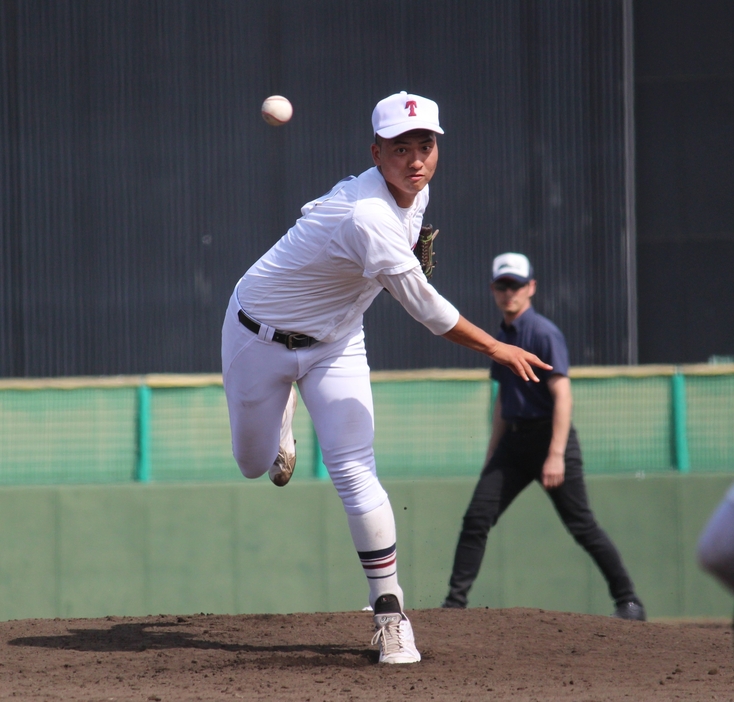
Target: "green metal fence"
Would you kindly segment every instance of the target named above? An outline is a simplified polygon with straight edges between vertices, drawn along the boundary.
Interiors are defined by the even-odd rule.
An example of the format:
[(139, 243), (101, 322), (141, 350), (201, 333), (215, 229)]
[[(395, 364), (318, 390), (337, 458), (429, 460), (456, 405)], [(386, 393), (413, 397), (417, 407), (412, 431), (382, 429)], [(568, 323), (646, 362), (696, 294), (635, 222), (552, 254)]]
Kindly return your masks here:
[[(15, 379), (0, 381), (0, 484), (34, 484), (217, 481), (239, 480), (239, 473), (231, 454), (226, 404), (219, 375), (150, 375), (106, 378)], [(573, 369), (574, 421), (579, 433), (588, 474), (629, 474), (679, 472), (734, 472), (734, 364), (725, 365), (602, 367)], [(456, 476), (475, 475), (481, 467), (489, 435), (494, 386), (485, 370), (443, 370), (373, 373), (376, 456), (380, 477)], [(294, 480), (324, 479), (326, 475), (309, 416), (301, 403), (293, 421), (300, 459)]]

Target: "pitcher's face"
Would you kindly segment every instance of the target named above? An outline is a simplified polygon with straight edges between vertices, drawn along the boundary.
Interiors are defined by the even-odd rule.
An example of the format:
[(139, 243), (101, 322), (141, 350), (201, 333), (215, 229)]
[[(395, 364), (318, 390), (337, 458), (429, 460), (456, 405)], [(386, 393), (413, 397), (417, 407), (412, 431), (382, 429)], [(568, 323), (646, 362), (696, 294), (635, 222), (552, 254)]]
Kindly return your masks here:
[(380, 144), (373, 144), (371, 148), (374, 163), (378, 167), (399, 207), (405, 208), (411, 206), (418, 193), (426, 187), (432, 178), (436, 169), (438, 157), (438, 149), (435, 133), (427, 130), (415, 130), (400, 135), (392, 139), (382, 139)]

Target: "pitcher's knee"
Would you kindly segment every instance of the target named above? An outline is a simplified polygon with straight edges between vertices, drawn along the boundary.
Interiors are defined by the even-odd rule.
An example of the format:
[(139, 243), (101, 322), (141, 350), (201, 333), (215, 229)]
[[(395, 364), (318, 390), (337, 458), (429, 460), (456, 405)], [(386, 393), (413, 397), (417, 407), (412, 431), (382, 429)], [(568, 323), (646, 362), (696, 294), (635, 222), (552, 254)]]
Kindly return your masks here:
[(348, 475), (331, 473), (332, 481), (347, 513), (355, 515), (364, 514), (369, 512), (383, 504), (387, 498), (387, 494), (374, 473), (369, 470), (364, 470)]
[(246, 479), (254, 479), (258, 478), (268, 471), (271, 465), (266, 465), (263, 467), (262, 462), (253, 462), (251, 456), (240, 456), (233, 454), (241, 473)]

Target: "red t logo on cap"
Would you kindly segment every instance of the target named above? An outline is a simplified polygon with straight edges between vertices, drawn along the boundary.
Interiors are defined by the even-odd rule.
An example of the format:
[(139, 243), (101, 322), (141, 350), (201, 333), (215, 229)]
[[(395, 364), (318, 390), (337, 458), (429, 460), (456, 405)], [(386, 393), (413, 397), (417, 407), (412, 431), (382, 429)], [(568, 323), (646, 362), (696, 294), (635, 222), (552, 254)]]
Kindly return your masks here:
[(410, 100), (406, 102), (405, 107), (409, 109), (409, 115), (407, 115), (411, 117), (416, 116), (416, 114), (417, 102), (413, 100)]

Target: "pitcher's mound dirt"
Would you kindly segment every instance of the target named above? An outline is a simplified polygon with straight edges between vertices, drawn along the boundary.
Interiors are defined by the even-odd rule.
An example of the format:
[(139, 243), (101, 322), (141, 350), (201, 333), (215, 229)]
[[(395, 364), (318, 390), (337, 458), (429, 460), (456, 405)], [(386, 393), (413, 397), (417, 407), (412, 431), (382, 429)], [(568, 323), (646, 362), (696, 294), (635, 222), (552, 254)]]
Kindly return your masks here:
[(62, 620), (29, 620), (0, 622), (0, 699), (29, 700), (148, 700), (178, 702), (193, 700), (270, 700), (307, 702), (409, 700), (422, 701), (534, 700), (625, 701), (668, 700), (734, 700), (734, 675), (731, 627), (726, 621), (660, 623), (627, 622), (604, 617), (528, 609), (486, 610), (434, 610), (409, 611), (423, 659), (419, 664), (397, 666), (377, 665), (375, 649), (369, 644), (372, 633), (371, 614), (355, 612), (325, 614), (160, 616)]

